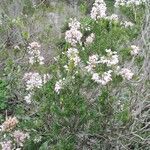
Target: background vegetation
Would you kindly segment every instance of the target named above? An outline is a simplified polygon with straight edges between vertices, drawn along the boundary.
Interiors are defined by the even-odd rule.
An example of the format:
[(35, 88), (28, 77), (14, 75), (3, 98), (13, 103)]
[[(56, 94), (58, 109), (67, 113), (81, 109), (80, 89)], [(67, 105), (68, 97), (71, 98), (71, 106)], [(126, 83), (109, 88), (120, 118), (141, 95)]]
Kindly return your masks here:
[[(115, 9), (113, 0), (106, 0), (107, 8), (107, 15), (114, 13), (118, 14), (120, 20), (133, 22), (134, 27), (125, 28), (118, 22), (101, 19), (95, 22), (90, 16), (90, 11), (94, 1), (84, 1), (80, 0), (76, 1), (62, 0), (54, 1), (46, 0), (40, 1), (25, 0), (21, 1), (17, 0), (1, 0), (0, 8), (0, 125), (4, 122), (7, 116), (15, 116), (19, 121), (15, 129), (26, 131), (30, 137), (26, 140), (22, 149), (29, 150), (75, 150), (73, 149), (82, 150), (123, 150), (127, 149), (136, 150), (146, 150), (150, 149), (150, 123), (149, 112), (150, 108), (149, 93), (149, 60), (150, 42), (149, 38), (150, 28), (150, 4), (142, 5), (135, 7), (127, 7), (125, 6)], [(106, 54), (105, 49), (110, 49), (118, 53), (120, 61), (119, 65), (122, 67), (126, 66), (131, 68), (134, 73), (133, 80), (129, 81), (125, 80), (119, 75), (113, 76), (113, 81), (106, 86), (102, 86), (96, 83), (91, 80), (91, 75), (85, 72), (83, 68), (91, 55), (97, 54), (101, 56)], [(65, 39), (65, 33), (69, 28), (68, 23), (70, 17), (75, 17), (80, 21), (82, 34), (86, 37), (93, 33), (95, 34), (95, 40), (88, 46), (84, 45), (85, 39), (81, 39), (82, 46), (80, 43), (75, 47), (80, 51), (79, 55), (82, 61), (83, 65), (75, 67), (73, 64), (68, 71), (63, 68), (68, 62), (67, 51), (71, 46)], [(35, 88), (31, 104), (27, 104), (24, 98), (27, 95), (26, 84), (23, 79), (25, 72), (35, 71), (41, 74), (50, 74), (50, 80), (40, 88)], [(44, 58), (45, 65), (32, 65), (28, 63), (28, 46), (32, 41), (37, 41), (41, 46), (41, 53)], [(65, 83), (63, 88), (58, 95), (54, 90), (56, 82), (65, 77)], [(130, 53), (131, 49), (131, 45), (138, 45), (141, 51), (136, 57), (132, 57)], [(0, 132), (0, 142), (10, 140), (12, 136), (8, 133)], [(107, 71), (108, 69), (105, 65), (97, 68), (99, 72)], [(90, 26), (90, 31), (85, 29)]]

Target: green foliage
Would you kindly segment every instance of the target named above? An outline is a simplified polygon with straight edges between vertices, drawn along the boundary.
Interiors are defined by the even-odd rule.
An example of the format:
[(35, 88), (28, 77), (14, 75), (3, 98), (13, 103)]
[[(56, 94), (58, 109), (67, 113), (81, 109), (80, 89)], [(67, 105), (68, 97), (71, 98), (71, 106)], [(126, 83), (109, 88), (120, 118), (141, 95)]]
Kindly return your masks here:
[(6, 110), (7, 104), (7, 86), (5, 81), (4, 80), (0, 80), (0, 111), (4, 110), (5, 108)]
[(88, 6), (87, 7), (87, 2), (82, 2), (80, 5), (80, 11), (84, 14), (88, 13), (87, 12)]
[(143, 5), (139, 5), (141, 6), (137, 7), (133, 5), (132, 7), (121, 7), (121, 9), (120, 9), (122, 13), (128, 17), (129, 19), (130, 20), (134, 23), (140, 28), (140, 26), (143, 22), (143, 15), (141, 14), (144, 14), (145, 6)]
[(35, 9), (32, 4), (32, 1), (30, 0), (23, 0), (24, 8), (23, 9), (23, 13), (27, 15), (33, 15), (35, 10)]

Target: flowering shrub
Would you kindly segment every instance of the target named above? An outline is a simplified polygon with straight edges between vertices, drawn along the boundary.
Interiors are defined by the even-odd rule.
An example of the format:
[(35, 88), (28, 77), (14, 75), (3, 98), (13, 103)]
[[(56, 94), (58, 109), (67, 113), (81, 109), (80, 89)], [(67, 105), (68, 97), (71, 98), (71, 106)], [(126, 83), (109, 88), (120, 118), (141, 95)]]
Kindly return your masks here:
[[(42, 46), (37, 42), (32, 42), (25, 45), (27, 61), (26, 66), (21, 75), (21, 89), (22, 95), (18, 98), (23, 99), (22, 104), (24, 108), (19, 111), (21, 122), (15, 117), (7, 118), (5, 122), (1, 124), (1, 135), (0, 139), (2, 150), (10, 149), (37, 149), (41, 150), (52, 149), (68, 150), (77, 149), (136, 149), (147, 149), (149, 140), (147, 139), (148, 134), (142, 128), (148, 128), (148, 122), (142, 115), (143, 121), (136, 123), (141, 114), (136, 114), (138, 109), (143, 109), (137, 106), (138, 96), (138, 83), (141, 82), (144, 72), (142, 64), (144, 64), (141, 52), (144, 51), (143, 47), (134, 41), (139, 35), (143, 17), (142, 13), (145, 1), (116, 0), (114, 6), (122, 15), (109, 12), (107, 5), (108, 1), (100, 0), (96, 0), (92, 6), (90, 14), (81, 18), (80, 21), (75, 18), (70, 20), (68, 24), (62, 40), (64, 42), (59, 50), (58, 55), (54, 59), (54, 63), (47, 65), (43, 54), (42, 56)], [(130, 10), (132, 16), (128, 16), (127, 10)], [(144, 83), (141, 88), (148, 85)], [(24, 132), (23, 128), (29, 132)], [(139, 98), (141, 100), (144, 96)], [(17, 46), (15, 49), (19, 49)], [(18, 130), (18, 124), (20, 125)]]
[[(47, 147), (51, 147), (55, 149), (80, 149), (82, 146), (87, 148), (89, 147), (99, 149), (104, 149), (116, 147), (122, 147), (121, 144), (117, 144), (117, 142), (126, 143), (127, 141), (118, 135), (120, 131), (123, 135), (125, 132), (124, 127), (130, 122), (132, 122), (134, 117), (132, 112), (130, 109), (132, 101), (129, 99), (131, 92), (124, 87), (125, 86), (133, 88), (131, 83), (136, 81), (137, 73), (134, 68), (133, 64), (128, 62), (134, 61), (141, 48), (135, 45), (130, 45), (126, 46), (127, 43), (135, 38), (135, 36), (130, 36), (135, 34), (135, 29), (139, 28), (138, 24), (122, 19), (117, 15), (115, 14), (109, 16), (107, 11), (105, 2), (101, 0), (97, 0), (93, 5), (90, 17), (83, 18), (80, 22), (75, 19), (71, 19), (71, 21), (68, 25), (69, 29), (65, 33), (65, 37), (66, 42), (64, 47), (62, 49), (62, 53), (55, 59), (55, 63), (50, 67), (53, 75), (52, 79), (36, 95), (41, 95), (42, 101), (41, 109), (45, 112), (50, 119), (47, 123), (48, 127), (47, 132), (50, 130), (51, 137), (47, 137), (47, 142), (42, 143)], [(116, 128), (121, 128), (124, 129), (117, 132)], [(45, 141), (45, 136), (43, 136), (39, 139)], [(115, 141), (116, 136), (120, 139)], [(48, 102), (49, 106), (45, 106)]]

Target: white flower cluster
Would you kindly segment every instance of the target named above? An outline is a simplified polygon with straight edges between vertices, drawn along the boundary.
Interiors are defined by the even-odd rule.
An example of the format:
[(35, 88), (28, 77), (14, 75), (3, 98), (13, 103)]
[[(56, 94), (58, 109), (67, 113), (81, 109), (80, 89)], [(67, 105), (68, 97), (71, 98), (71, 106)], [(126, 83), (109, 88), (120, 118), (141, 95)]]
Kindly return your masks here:
[(70, 30), (67, 30), (65, 34), (65, 40), (73, 46), (76, 46), (76, 44), (81, 42), (82, 34), (79, 29), (80, 29), (80, 21), (79, 23), (76, 19), (72, 19), (70, 23), (69, 24)]
[(131, 45), (131, 50), (132, 48), (131, 52), (131, 55), (135, 56), (136, 55), (139, 53), (140, 49), (140, 48), (135, 45)]
[(91, 30), (90, 26), (86, 26), (85, 29), (85, 31), (91, 31)]
[(18, 148), (16, 149), (16, 146), (15, 146), (17, 143), (17, 147), (23, 147), (23, 145), (25, 141), (25, 140), (29, 138), (29, 134), (28, 133), (24, 133), (21, 131), (17, 130), (16, 129), (12, 135), (11, 135), (13, 139), (14, 140), (10, 141), (12, 140), (4, 141), (0, 143), (2, 150), (17, 150), (21, 150), (21, 148)]
[(116, 14), (112, 14), (111, 16), (107, 16), (106, 13), (107, 7), (106, 6), (106, 2), (105, 4), (104, 0), (96, 0), (94, 4), (93, 5), (91, 12), (91, 18), (95, 20), (103, 18), (111, 21), (118, 21), (119, 19), (118, 15)]
[(42, 83), (42, 78), (40, 74), (36, 72), (30, 72), (28, 73), (27, 73), (24, 75), (24, 79), (26, 83), (26, 90), (31, 90), (31, 91), (35, 88), (40, 88), (41, 87), (43, 82)]
[[(91, 73), (92, 77), (92, 81), (93, 80), (97, 83), (102, 85), (106, 85), (108, 82), (112, 81), (112, 73), (114, 73), (118, 75), (120, 75), (125, 79), (129, 80), (133, 77), (133, 73), (129, 69), (125, 68), (120, 69), (119, 65), (118, 67), (119, 59), (116, 51), (112, 52), (111, 49), (107, 49), (105, 50), (106, 52), (106, 56), (103, 56), (99, 58), (99, 56), (97, 55), (93, 55), (89, 57), (89, 61), (86, 63), (89, 64), (85, 67), (88, 72)], [(99, 65), (102, 64), (106, 64), (108, 68), (109, 67), (111, 67), (113, 68), (109, 70), (101, 74), (101, 75), (95, 71), (96, 68), (99, 63)]]
[(85, 45), (89, 45), (90, 44), (94, 41), (95, 37), (95, 35), (96, 34), (92, 33), (86, 38)]
[(112, 80), (112, 74), (111, 76), (112, 70), (108, 70), (110, 71), (104, 72), (101, 76), (100, 78), (100, 75), (98, 73), (94, 73), (92, 76), (92, 80), (93, 80), (97, 83), (99, 83), (103, 85), (105, 85)]
[(89, 61), (86, 63), (88, 64), (86, 67), (85, 66), (86, 70), (92, 74), (92, 80), (93, 80), (97, 83), (99, 83), (103, 85), (105, 85), (110, 81), (112, 80), (111, 76), (112, 77), (111, 73), (114, 71), (110, 70), (108, 71), (103, 73), (101, 76), (97, 73), (96, 74), (94, 69), (96, 68), (97, 64), (105, 64), (109, 67), (113, 66), (118, 64), (119, 60), (118, 57), (117, 52), (113, 52), (109, 49), (104, 50), (106, 51), (107, 55), (105, 56), (103, 56), (99, 58), (99, 56), (97, 55), (93, 55), (89, 57)]
[[(28, 72), (30, 73), (25, 73), (24, 78), (23, 78), (26, 83), (26, 89), (29, 93), (24, 98), (24, 99), (29, 105), (31, 102), (32, 97), (33, 93), (33, 90), (36, 88), (41, 88), (43, 85), (44, 84), (50, 79), (50, 75), (48, 74), (41, 75), (37, 72)], [(29, 59), (29, 63), (33, 65), (35, 63), (39, 63), (41, 65), (45, 64), (44, 63), (44, 58), (45, 57), (41, 56), (40, 50), (41, 46), (38, 42), (33, 42), (29, 44), (28, 49)]]
[(118, 56), (116, 51), (112, 52), (111, 49), (107, 49), (105, 50), (107, 54), (106, 56), (102, 56), (100, 60), (100, 63), (105, 64), (109, 67), (114, 65), (118, 64), (119, 61)]
[(137, 6), (142, 4), (142, 3), (147, 1), (145, 0), (116, 0), (115, 3), (114, 7), (115, 5), (115, 7), (124, 6), (137, 5)]
[(130, 69), (124, 68), (122, 68), (120, 72), (120, 74), (124, 79), (131, 80), (134, 74), (132, 73)]
[(42, 136), (38, 135), (40, 136), (36, 136), (34, 139), (34, 143), (38, 143), (42, 141)]
[[(68, 64), (63, 67), (68, 71), (69, 71), (69, 66), (73, 64), (75, 67), (79, 64), (80, 60), (78, 48), (77, 50), (75, 47), (77, 44), (78, 43), (80, 44), (81, 42), (82, 34), (79, 29), (80, 29), (80, 22), (79, 22), (75, 19), (71, 19), (71, 21), (68, 25), (70, 28), (70, 30), (67, 30), (65, 34), (66, 34), (65, 38), (66, 42), (70, 43), (73, 47), (69, 48), (68, 49), (66, 53), (66, 54), (68, 58)], [(65, 80), (65, 78), (58, 80), (55, 84), (55, 89), (54, 89), (57, 94), (59, 94), (61, 90), (63, 87)]]
[(27, 133), (21, 132), (23, 131), (16, 130), (15, 132), (14, 130), (13, 136), (14, 140), (17, 144), (18, 145), (21, 147), (23, 147), (23, 145), (25, 141), (25, 140), (29, 138), (29, 134)]
[(123, 21), (125, 22), (121, 22), (121, 26), (122, 25), (126, 28), (131, 27), (135, 26), (134, 25), (132, 22), (128, 21)]
[(28, 49), (29, 59), (29, 63), (33, 65), (33, 64), (38, 62), (41, 66), (42, 65), (44, 64), (44, 58), (45, 57), (41, 56), (41, 51), (40, 53), (41, 44), (40, 46), (37, 42), (33, 42), (29, 44)]
[(56, 82), (55, 87), (55, 89), (54, 89), (57, 94), (59, 94), (61, 89), (63, 88), (64, 80), (66, 79), (61, 80), (60, 78), (60, 80)]
[(112, 21), (117, 21), (115, 22), (119, 21), (119, 18), (117, 14), (112, 14), (111, 16), (107, 16), (106, 19)]
[[(118, 16), (117, 14), (113, 14), (109, 16), (106, 15), (106, 9), (107, 11), (106, 2), (105, 4), (104, 0), (95, 0), (95, 4), (94, 2), (91, 12), (91, 18), (95, 20), (95, 21), (102, 18), (110, 21), (111, 22), (119, 22), (123, 27), (128, 28), (128, 27), (132, 27), (135, 25), (131, 22), (129, 21), (120, 21)], [(124, 5), (126, 6), (130, 6), (134, 4), (135, 5), (141, 5), (141, 4), (146, 2), (146, 0), (116, 0), (115, 5), (115, 7), (124, 6)], [(91, 39), (90, 37), (89, 39)]]
[(31, 103), (31, 100), (33, 93), (32, 93), (35, 88), (41, 88), (50, 78), (49, 74), (44, 74), (42, 77), (39, 73), (35, 72), (28, 72), (30, 73), (25, 73), (24, 78), (23, 78), (26, 83), (26, 90), (29, 91), (29, 94), (24, 98), (27, 103)]
[(91, 55), (93, 56), (89, 56), (89, 61), (86, 63), (89, 64), (85, 67), (88, 72), (93, 73), (94, 69), (99, 62), (99, 60), (98, 62), (99, 58), (98, 55)]
[(107, 8), (105, 3), (104, 0), (96, 0), (94, 4), (93, 5), (91, 12), (91, 18), (95, 20), (102, 18), (105, 18), (106, 16), (106, 12)]
[[(104, 85), (108, 84), (111, 80), (112, 82), (112, 75), (117, 74), (117, 75), (121, 75), (123, 78), (128, 80), (132, 79), (133, 75), (134, 75), (130, 69), (126, 68), (122, 68), (121, 70), (118, 64), (119, 62), (119, 57), (116, 51), (112, 51), (111, 49), (107, 49), (105, 50), (106, 54), (105, 56), (98, 57), (100, 56), (96, 55), (89, 56), (89, 59), (85, 68), (92, 76), (92, 80), (99, 84)], [(69, 48), (66, 54), (69, 60), (68, 63), (69, 64), (64, 66), (65, 70), (69, 70), (69, 65), (73, 63), (75, 65), (73, 66), (78, 66), (81, 61), (80, 57), (79, 56), (79, 52), (77, 48), (75, 48), (76, 44), (81, 42), (80, 41), (82, 36), (82, 34), (79, 30), (80, 26), (80, 23), (75, 19), (73, 19), (72, 22), (69, 23), (70, 31), (69, 29), (66, 33), (66, 38), (65, 36), (66, 41), (70, 43), (73, 47)], [(93, 6), (91, 13), (91, 17), (95, 20), (100, 19), (98, 18), (103, 18), (107, 19), (111, 21), (118, 21), (119, 19), (119, 17), (115, 14), (110, 15), (112, 16), (106, 16), (106, 5), (103, 0), (96, 0)], [(58, 94), (60, 93), (61, 89), (63, 89), (63, 86), (66, 79), (60, 79), (56, 82), (54, 91)], [(96, 69), (99, 63), (100, 66), (101, 65), (105, 64), (108, 68), (108, 71), (106, 71), (102, 73), (97, 72)], [(91, 44), (93, 41), (95, 37), (94, 33), (92, 33), (86, 38), (85, 45)], [(123, 24), (125, 27), (132, 26), (134, 25), (130, 22), (124, 22), (124, 24)], [(137, 53), (138, 50), (137, 47), (131, 46), (134, 52), (131, 53)], [(80, 32), (80, 38), (77, 38), (78, 32)]]
[(12, 150), (12, 141), (4, 141), (0, 143), (2, 148), (2, 150)]
[(76, 30), (80, 29), (81, 25), (79, 21), (78, 22), (76, 18), (73, 19), (71, 18), (69, 23), (68, 24), (69, 27), (71, 28), (78, 29)]
[(32, 97), (33, 93), (31, 92), (29, 92), (28, 95), (25, 96), (24, 99), (25, 100), (27, 104), (31, 104), (32, 100)]
[(126, 4), (126, 0), (116, 0), (115, 3), (114, 7), (115, 5), (115, 7), (124, 6)]
[(16, 49), (20, 50), (20, 48), (17, 44), (16, 46), (15, 44), (14, 49)]
[(31, 73), (27, 73), (24, 75), (24, 79), (26, 83), (26, 90), (29, 91), (28, 95), (24, 98), (27, 103), (30, 104), (31, 103), (31, 99), (33, 94), (32, 92), (34, 88), (38, 88), (42, 87), (42, 78), (40, 74), (35, 72), (29, 72)]
[(69, 59), (69, 64), (71, 62), (72, 63), (73, 61), (75, 67), (76, 66), (78, 65), (80, 61), (80, 57), (78, 56), (79, 52), (76, 48), (69, 48), (67, 52), (67, 56)]

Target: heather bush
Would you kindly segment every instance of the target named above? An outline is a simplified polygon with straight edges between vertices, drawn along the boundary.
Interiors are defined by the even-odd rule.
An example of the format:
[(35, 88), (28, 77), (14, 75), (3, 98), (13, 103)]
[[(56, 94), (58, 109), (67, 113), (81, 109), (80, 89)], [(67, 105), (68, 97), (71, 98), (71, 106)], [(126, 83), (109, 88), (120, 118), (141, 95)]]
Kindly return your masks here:
[[(96, 0), (93, 4), (90, 13), (88, 13), (88, 3), (81, 3), (80, 8), (84, 15), (79, 18), (73, 18), (69, 19), (62, 29), (61, 38), (56, 38), (54, 42), (57, 53), (51, 60), (45, 60), (45, 55), (43, 53), (43, 44), (47, 44), (51, 40), (47, 35), (47, 29), (38, 35), (40, 38), (33, 38), (30, 32), (26, 31), (27, 22), (24, 17), (14, 20), (8, 20), (8, 27), (15, 24), (15, 28), (18, 24), (24, 42), (12, 47), (12, 52), (7, 52), (8, 44), (2, 46), (2, 58), (5, 65), (1, 69), (3, 73), (1, 75), (2, 81), (0, 84), (0, 107), (3, 113), (1, 123), (0, 139), (2, 150), (21, 149), (38, 150), (46, 150), (50, 149), (67, 150), (81, 149), (90, 150), (108, 150), (106, 149), (117, 150), (131, 149), (138, 150), (147, 150), (150, 148), (149, 143), (149, 105), (148, 94), (149, 80), (148, 61), (148, 40), (147, 35), (142, 28), (148, 29), (149, 25), (147, 22), (143, 24), (147, 16), (147, 12), (149, 4), (145, 1), (140, 0), (134, 1), (116, 0), (116, 2), (100, 0)], [(33, 17), (38, 8), (31, 7), (24, 7), (24, 11)], [(13, 105), (9, 106), (10, 99)], [(50, 6), (47, 4), (44, 10)], [(40, 8), (43, 3), (38, 4)], [(3, 26), (1, 30), (6, 30)]]

